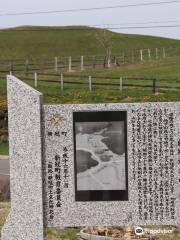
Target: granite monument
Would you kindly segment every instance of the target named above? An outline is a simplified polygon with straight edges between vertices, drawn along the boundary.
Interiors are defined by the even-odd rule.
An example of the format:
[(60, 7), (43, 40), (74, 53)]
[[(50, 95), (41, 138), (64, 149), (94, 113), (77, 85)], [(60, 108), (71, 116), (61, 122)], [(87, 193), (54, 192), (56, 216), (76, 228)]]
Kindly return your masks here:
[(103, 225), (107, 226), (133, 224), (155, 224), (176, 225), (180, 224), (180, 102), (154, 103), (78, 104), (46, 105), (42, 103), (42, 94), (32, 88), (12, 75), (7, 77), (8, 93), (9, 131), (10, 153), (11, 195), (11, 211), (2, 231), (2, 240), (44, 240), (44, 227), (87, 226)]

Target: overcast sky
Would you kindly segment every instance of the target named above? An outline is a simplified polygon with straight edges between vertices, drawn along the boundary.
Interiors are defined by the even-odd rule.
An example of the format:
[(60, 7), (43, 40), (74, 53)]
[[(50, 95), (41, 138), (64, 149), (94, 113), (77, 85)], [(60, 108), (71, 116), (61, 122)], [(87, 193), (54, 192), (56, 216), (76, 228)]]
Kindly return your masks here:
[[(104, 10), (98, 10), (87, 12), (62, 13), (38, 15), (14, 16), (0, 16), (0, 27), (2, 28), (23, 25), (43, 25), (54, 26), (77, 25), (95, 25), (100, 24), (107, 26), (106, 24), (117, 24), (158, 21), (179, 21), (179, 22), (153, 24), (145, 24), (150, 26), (159, 25), (180, 25), (180, 3), (174, 3), (150, 6), (143, 6), (124, 8), (120, 8)], [(169, 1), (167, 0), (97, 0), (86, 1), (84, 0), (36, 0), (31, 0), (27, 1), (23, 0), (0, 0), (0, 14), (9, 13), (26, 12), (43, 11), (58, 10), (82, 8), (100, 7), (118, 5), (123, 5), (139, 3)], [(175, 28), (140, 29), (125, 29), (115, 30), (124, 33), (132, 33), (154, 35), (180, 39), (180, 26)], [(137, 24), (130, 24), (129, 26), (137, 26)]]

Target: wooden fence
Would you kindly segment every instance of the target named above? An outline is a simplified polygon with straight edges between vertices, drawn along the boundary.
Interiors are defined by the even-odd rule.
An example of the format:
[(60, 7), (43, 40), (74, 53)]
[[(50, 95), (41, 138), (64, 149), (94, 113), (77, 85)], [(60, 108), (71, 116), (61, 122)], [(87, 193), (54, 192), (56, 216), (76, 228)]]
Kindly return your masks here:
[(22, 75), (16, 76), (26, 81), (34, 81), (34, 87), (37, 88), (40, 83), (48, 83), (52, 84), (55, 83), (59, 87), (62, 92), (66, 85), (72, 85), (87, 86), (87, 88), (91, 93), (96, 87), (112, 87), (118, 89), (122, 92), (124, 88), (142, 88), (147, 89), (147, 88), (151, 89), (154, 95), (159, 89), (168, 91), (171, 90), (180, 91), (180, 79), (176, 78), (163, 78), (151, 77), (135, 76), (137, 77), (131, 76), (124, 76), (112, 77), (98, 76), (76, 75), (51, 73), (51, 74), (35, 72), (29, 76)]
[(16, 59), (0, 59), (0, 73), (12, 72), (11, 73), (23, 72), (27, 74), (36, 71), (48, 71), (50, 70), (54, 72), (60, 72), (65, 71), (69, 72), (78, 71), (82, 71), (86, 69), (91, 69), (113, 67), (111, 68), (120, 67), (129, 64), (134, 64), (143, 63), (149, 61), (164, 59), (169, 57), (178, 56), (180, 55), (180, 48), (162, 47), (163, 48), (156, 48), (152, 49), (148, 48), (146, 49), (130, 50), (122, 51), (121, 53), (112, 55), (110, 61), (110, 66), (108, 63), (107, 57), (103, 55), (85, 56), (67, 56), (63, 57), (59, 56), (56, 56), (52, 58), (38, 58)]

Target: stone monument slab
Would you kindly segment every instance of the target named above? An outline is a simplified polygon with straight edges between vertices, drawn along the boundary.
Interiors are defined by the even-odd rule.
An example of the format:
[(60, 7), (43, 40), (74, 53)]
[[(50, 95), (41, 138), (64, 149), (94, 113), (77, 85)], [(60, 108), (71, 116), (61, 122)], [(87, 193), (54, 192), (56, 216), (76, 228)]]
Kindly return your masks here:
[(43, 229), (44, 225), (43, 203), (42, 164), (42, 139), (41, 122), (42, 94), (37, 91), (13, 76), (7, 76), (8, 107), (9, 142), (10, 175), (11, 201), (11, 211), (5, 225), (2, 230), (2, 240), (39, 240), (44, 239)]
[(42, 105), (42, 95), (18, 79), (13, 76), (8, 76), (8, 98), (10, 155), (11, 193), (11, 212), (2, 231), (2, 240), (44, 240), (43, 227), (90, 226), (103, 225), (107, 226), (128, 225), (144, 225), (148, 224), (179, 225), (180, 221), (180, 102), (154, 103), (78, 104), (52, 105)]
[(102, 225), (106, 226), (110, 225), (129, 224), (169, 224), (171, 225), (180, 223), (180, 161), (180, 150), (180, 103), (144, 103), (124, 104), (117, 104), (43, 105), (44, 117), (44, 147), (45, 159), (46, 212), (47, 222), (49, 226), (71, 226), (86, 225), (91, 226)]

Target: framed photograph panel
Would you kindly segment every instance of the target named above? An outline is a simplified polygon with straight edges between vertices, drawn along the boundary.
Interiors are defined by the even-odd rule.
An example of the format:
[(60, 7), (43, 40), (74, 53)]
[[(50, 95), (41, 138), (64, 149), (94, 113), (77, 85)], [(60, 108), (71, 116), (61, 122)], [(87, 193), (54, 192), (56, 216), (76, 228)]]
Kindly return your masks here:
[(73, 112), (74, 147), (75, 184), (75, 200), (78, 201), (128, 201), (128, 190), (127, 147), (127, 111), (95, 111), (93, 112)]

